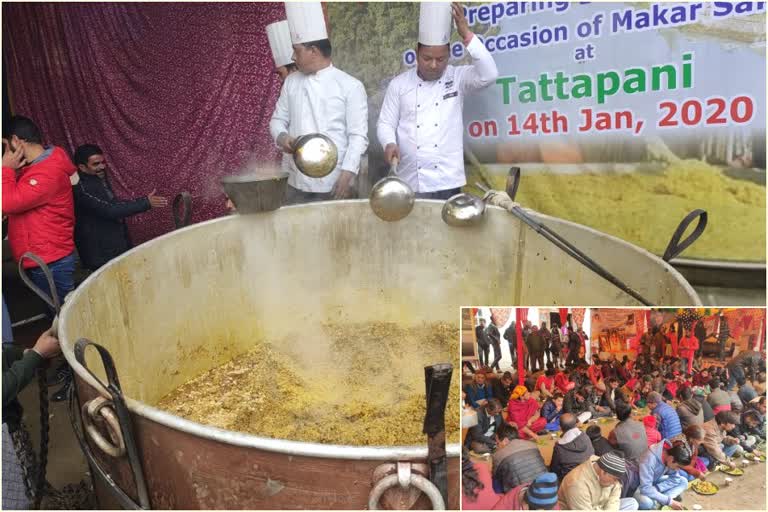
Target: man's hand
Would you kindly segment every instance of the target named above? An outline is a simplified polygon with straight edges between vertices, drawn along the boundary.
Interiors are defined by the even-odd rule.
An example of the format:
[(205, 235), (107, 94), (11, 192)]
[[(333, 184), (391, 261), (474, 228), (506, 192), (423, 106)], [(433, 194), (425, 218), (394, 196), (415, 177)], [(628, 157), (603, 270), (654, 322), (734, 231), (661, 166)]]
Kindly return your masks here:
[(167, 206), (169, 204), (167, 198), (160, 196), (156, 196), (156, 189), (150, 193), (147, 197), (152, 208), (156, 208), (163, 207)]
[(385, 147), (384, 156), (385, 160), (387, 164), (392, 165), (392, 159), (394, 158), (400, 159), (399, 147), (394, 143), (390, 143)]
[(296, 140), (285, 132), (283, 132), (278, 136), (277, 143), (284, 153), (292, 154), (294, 151), (294, 147)]
[(342, 170), (337, 180), (332, 189), (331, 193), (334, 199), (344, 199), (350, 196), (351, 192), (353, 179), (356, 175), (349, 171)]
[(5, 151), (2, 158), (2, 166), (11, 168), (16, 170), (25, 165), (25, 161), (22, 148), (19, 146), (12, 152), (8, 146)]
[(683, 510), (683, 506), (682, 503), (677, 501), (673, 499), (672, 501), (671, 499), (669, 506), (674, 510)]
[(469, 28), (468, 23), (464, 15), (463, 8), (459, 3), (455, 2), (452, 5), (452, 15), (457, 27), (457, 31), (462, 40), (466, 40), (472, 33)]
[(50, 331), (46, 331), (40, 336), (32, 349), (45, 359), (49, 359), (59, 354), (60, 350), (59, 340), (53, 336)]
[(699, 476), (698, 478), (703, 482), (706, 481), (707, 474), (702, 472)]

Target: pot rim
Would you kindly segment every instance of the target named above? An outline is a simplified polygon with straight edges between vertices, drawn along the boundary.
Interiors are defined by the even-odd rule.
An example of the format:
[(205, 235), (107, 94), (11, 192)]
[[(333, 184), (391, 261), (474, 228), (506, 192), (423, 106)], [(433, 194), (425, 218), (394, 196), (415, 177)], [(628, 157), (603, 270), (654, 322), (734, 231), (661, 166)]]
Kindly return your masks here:
[[(404, 446), (358, 446), (325, 444), (269, 438), (227, 430), (190, 421), (126, 396), (126, 404), (131, 412), (162, 425), (204, 438), (232, 445), (259, 449), (292, 455), (344, 459), (371, 460), (410, 460), (427, 458), (427, 447), (422, 445)], [(77, 376), (105, 397), (110, 396), (105, 387), (88, 373), (75, 359), (73, 351), (74, 339), (71, 343), (68, 331), (68, 311), (74, 299), (84, 292), (89, 281), (97, 279), (112, 263), (128, 257), (135, 252), (160, 243), (179, 232), (197, 229), (214, 223), (231, 221), (233, 216), (225, 216), (189, 226), (170, 232), (139, 245), (121, 255), (93, 273), (69, 295), (63, 305), (59, 320), (59, 331), (62, 352)], [(543, 219), (551, 219), (578, 227), (584, 230), (607, 237), (615, 243), (633, 248), (654, 260), (675, 277), (686, 293), (693, 298), (689, 307), (697, 307), (702, 305), (697, 293), (678, 271), (659, 257), (640, 247), (613, 236), (579, 224), (526, 209), (528, 213)], [(357, 203), (368, 203), (368, 199), (352, 199), (319, 203), (284, 206), (280, 208), (301, 208), (332, 207), (336, 204)], [(461, 443), (446, 444), (447, 456), (459, 457), (461, 449)], [(442, 205), (445, 201), (417, 199), (416, 203), (430, 203)], [(486, 209), (506, 213), (504, 209), (489, 205)]]

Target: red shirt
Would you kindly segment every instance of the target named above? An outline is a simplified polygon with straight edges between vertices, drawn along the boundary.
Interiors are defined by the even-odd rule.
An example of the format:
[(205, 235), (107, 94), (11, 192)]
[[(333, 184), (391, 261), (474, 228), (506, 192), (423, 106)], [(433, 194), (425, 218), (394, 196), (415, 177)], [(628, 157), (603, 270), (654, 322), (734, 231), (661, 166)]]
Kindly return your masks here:
[[(70, 178), (77, 170), (64, 150), (54, 146), (49, 156), (36, 163), (23, 167), (17, 179), (15, 170), (6, 167), (2, 167), (2, 211), (9, 217), (8, 236), (13, 257), (17, 261), (27, 251), (35, 253), (46, 263), (51, 263), (72, 253), (75, 248), (73, 236), (75, 220), (73, 194)], [(24, 268), (36, 267), (36, 263), (25, 259)]]

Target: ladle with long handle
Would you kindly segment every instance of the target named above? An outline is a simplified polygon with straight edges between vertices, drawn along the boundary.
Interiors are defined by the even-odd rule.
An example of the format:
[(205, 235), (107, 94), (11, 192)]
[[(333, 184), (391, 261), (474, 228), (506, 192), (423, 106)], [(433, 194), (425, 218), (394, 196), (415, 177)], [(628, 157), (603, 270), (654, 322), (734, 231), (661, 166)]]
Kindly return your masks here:
[(391, 162), (390, 170), (387, 176), (376, 183), (372, 188), (369, 197), (371, 207), (376, 216), (383, 220), (390, 222), (401, 220), (410, 214), (413, 208), (415, 201), (415, 194), (412, 188), (403, 180), (397, 176), (397, 170), (398, 160), (395, 156)]
[(635, 290), (624, 283), (580, 250), (549, 227), (532, 218), (505, 193), (493, 191), (479, 183), (475, 183), (476, 187), (483, 191), (486, 195), (484, 199), (491, 204), (501, 207), (517, 217), (539, 234), (592, 271), (641, 303), (646, 306), (650, 306), (654, 304), (646, 299)]

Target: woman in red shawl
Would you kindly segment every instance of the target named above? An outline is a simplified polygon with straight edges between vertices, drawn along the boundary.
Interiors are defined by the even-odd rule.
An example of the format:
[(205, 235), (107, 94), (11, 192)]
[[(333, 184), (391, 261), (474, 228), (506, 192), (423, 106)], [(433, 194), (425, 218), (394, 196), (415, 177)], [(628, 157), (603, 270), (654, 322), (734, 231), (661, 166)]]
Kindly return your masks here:
[(538, 402), (533, 398), (528, 390), (525, 386), (517, 385), (511, 394), (507, 411), (508, 413), (507, 422), (517, 426), (520, 439), (538, 439), (536, 432), (544, 430), (546, 423), (546, 419), (540, 416)]

